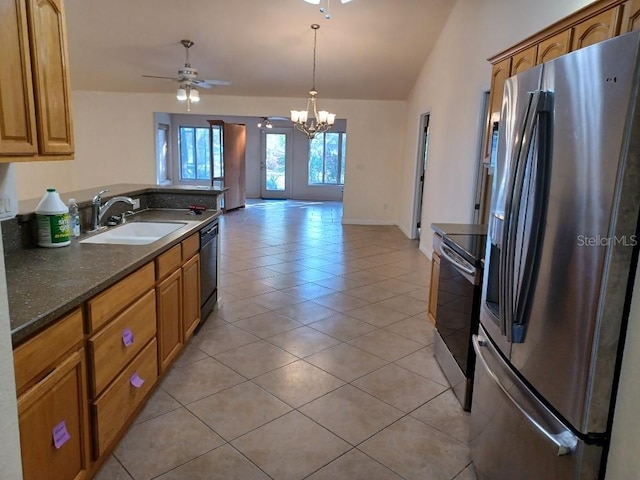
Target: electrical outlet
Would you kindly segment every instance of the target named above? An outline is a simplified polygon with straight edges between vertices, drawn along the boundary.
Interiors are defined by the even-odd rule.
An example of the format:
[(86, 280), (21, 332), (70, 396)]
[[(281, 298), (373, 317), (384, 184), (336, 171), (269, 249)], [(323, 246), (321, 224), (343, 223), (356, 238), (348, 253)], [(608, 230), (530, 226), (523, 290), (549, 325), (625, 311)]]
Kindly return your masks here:
[(133, 199), (134, 202), (133, 209), (136, 210), (140, 208), (140, 199), (138, 198)]

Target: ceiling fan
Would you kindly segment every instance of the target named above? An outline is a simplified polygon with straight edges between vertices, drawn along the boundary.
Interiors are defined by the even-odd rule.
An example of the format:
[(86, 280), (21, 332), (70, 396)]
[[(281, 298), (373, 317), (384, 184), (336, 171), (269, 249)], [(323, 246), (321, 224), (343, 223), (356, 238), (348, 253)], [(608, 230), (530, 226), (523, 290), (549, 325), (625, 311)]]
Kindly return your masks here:
[(273, 123), (272, 125), (271, 120), (279, 121), (281, 120), (288, 121), (291, 119), (287, 117), (273, 116), (269, 116), (267, 117), (261, 117), (261, 119), (257, 124), (258, 128), (266, 128), (270, 129), (273, 128)]
[(186, 89), (195, 87), (199, 87), (209, 89), (213, 86), (226, 86), (230, 85), (230, 82), (225, 80), (202, 80), (197, 78), (198, 73), (197, 69), (191, 66), (189, 58), (189, 50), (194, 44), (193, 40), (183, 39), (180, 43), (185, 47), (186, 53), (186, 60), (184, 66), (178, 70), (178, 74), (177, 77), (172, 77), (148, 75), (143, 75), (143, 77), (150, 78), (156, 78), (172, 80), (178, 82), (181, 88)]

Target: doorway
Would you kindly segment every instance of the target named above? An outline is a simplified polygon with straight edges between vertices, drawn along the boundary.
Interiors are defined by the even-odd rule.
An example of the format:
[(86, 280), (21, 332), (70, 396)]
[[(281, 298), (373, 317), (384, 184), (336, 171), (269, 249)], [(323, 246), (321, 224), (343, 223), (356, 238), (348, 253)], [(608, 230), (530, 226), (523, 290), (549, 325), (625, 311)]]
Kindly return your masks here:
[(261, 198), (270, 199), (286, 199), (291, 197), (291, 169), (292, 147), (291, 143), (292, 129), (288, 128), (272, 128), (267, 130), (263, 130), (261, 134), (262, 138), (261, 179)]
[(419, 144), (416, 167), (416, 192), (414, 202), (414, 210), (411, 239), (419, 239), (421, 235), (422, 223), (422, 218), (425, 178), (428, 154), (429, 136), (429, 127), (430, 113), (421, 115)]

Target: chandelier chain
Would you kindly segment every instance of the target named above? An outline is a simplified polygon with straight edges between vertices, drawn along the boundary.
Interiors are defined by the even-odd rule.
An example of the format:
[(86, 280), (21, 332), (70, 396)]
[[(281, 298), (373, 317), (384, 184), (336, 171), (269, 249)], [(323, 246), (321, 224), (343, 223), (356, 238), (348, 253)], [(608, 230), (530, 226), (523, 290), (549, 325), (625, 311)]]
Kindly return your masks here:
[(317, 106), (317, 93), (315, 84), (316, 68), (317, 44), (317, 30), (321, 27), (317, 24), (312, 24), (311, 27), (314, 31), (313, 63), (312, 78), (312, 89), (309, 93), (310, 96), (307, 100), (306, 110), (297, 111), (291, 109), (291, 119), (296, 129), (306, 134), (309, 139), (314, 139), (316, 135), (324, 132), (330, 129), (334, 125), (336, 115), (324, 110), (318, 111)]
[(315, 82), (316, 72), (316, 61), (317, 39), (317, 32), (319, 28), (319, 25), (313, 23), (312, 28), (314, 31), (314, 39), (313, 60), (312, 81), (312, 90), (316, 90)]

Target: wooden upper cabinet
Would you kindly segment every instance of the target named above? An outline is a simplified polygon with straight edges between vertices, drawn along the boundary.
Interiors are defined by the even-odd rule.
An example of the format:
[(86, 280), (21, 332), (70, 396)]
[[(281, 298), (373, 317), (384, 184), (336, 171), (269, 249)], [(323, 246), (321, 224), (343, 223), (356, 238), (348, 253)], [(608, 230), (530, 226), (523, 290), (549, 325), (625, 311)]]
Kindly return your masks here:
[(37, 153), (37, 142), (35, 112), (29, 45), (29, 36), (25, 0), (12, 0), (4, 3), (0, 15), (0, 156), (7, 155), (33, 155)]
[(484, 158), (488, 157), (490, 153), (491, 143), (492, 126), (494, 122), (499, 120), (501, 110), (504, 85), (506, 79), (510, 76), (511, 66), (511, 57), (504, 60), (493, 65), (490, 88), (489, 107), (489, 120), (485, 134), (485, 151)]
[(552, 60), (569, 52), (571, 34), (571, 30), (567, 29), (539, 43), (537, 49), (537, 53), (536, 64), (540, 64)]
[(594, 44), (616, 36), (619, 31), (619, 27), (620, 11), (622, 7), (619, 6), (605, 11), (597, 15), (577, 24), (574, 28), (572, 46), (571, 50), (574, 51)]
[(622, 18), (621, 33), (627, 33), (635, 30), (640, 29), (640, 0), (628, 0), (623, 6), (624, 9)]
[(511, 76), (516, 74), (524, 71), (536, 65), (537, 46), (533, 46), (513, 56), (510, 70)]
[(65, 20), (62, 0), (6, 0), (0, 12), (0, 101), (0, 162), (58, 159), (72, 159), (74, 151), (73, 129), (70, 105), (70, 95)]
[(70, 93), (68, 77), (68, 64), (65, 20), (62, 0), (29, 0), (28, 9), (30, 25), (31, 54), (33, 70), (38, 126), (38, 140), (41, 154), (70, 154), (74, 152), (72, 122), (70, 108)]

